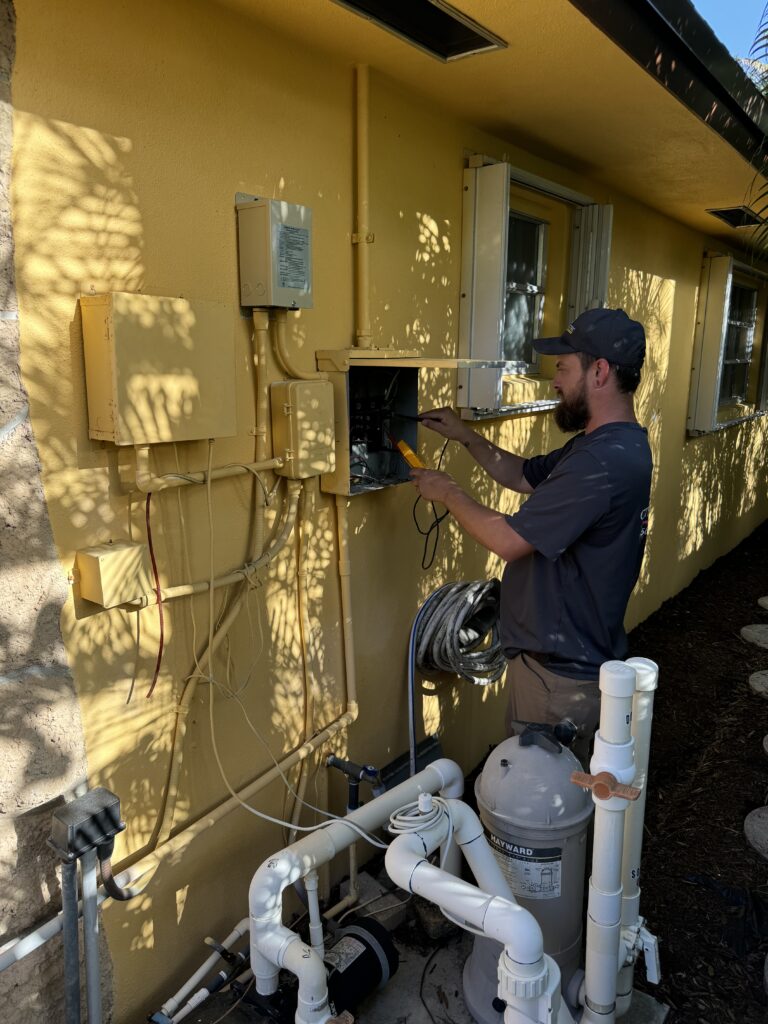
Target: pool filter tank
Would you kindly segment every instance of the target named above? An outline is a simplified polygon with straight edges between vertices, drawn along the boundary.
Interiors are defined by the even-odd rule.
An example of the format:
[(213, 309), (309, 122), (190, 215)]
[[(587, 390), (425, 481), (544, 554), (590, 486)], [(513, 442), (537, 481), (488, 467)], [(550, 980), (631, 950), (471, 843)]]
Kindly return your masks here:
[[(580, 965), (584, 879), (588, 826), (594, 806), (589, 793), (570, 781), (571, 772), (582, 768), (574, 753), (558, 742), (550, 727), (530, 726), (522, 734), (505, 740), (490, 754), (475, 786), (478, 809), (489, 844), (518, 902), (532, 913), (542, 929), (545, 952), (554, 958), (561, 970), (563, 994)], [(498, 962), (501, 949), (499, 942), (478, 936), (464, 968), (463, 984), (465, 1003), (478, 1024), (502, 1024), (504, 1006), (496, 999)]]

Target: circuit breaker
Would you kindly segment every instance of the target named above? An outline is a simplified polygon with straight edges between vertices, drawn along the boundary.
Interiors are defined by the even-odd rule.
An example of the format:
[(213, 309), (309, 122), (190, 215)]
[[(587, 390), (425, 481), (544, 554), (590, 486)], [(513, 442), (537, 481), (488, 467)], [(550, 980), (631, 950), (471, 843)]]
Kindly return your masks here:
[(322, 477), (322, 489), (333, 493), (353, 495), (376, 490), (410, 480), (410, 467), (397, 447), (397, 442), (403, 439), (413, 450), (417, 448), (418, 406), (418, 368), (414, 366), (353, 366), (346, 372), (329, 374), (334, 385), (337, 449), (336, 470)]
[(258, 199), (238, 204), (238, 238), (241, 305), (253, 307), (311, 308), (313, 304), (312, 287), (312, 213), (309, 207), (272, 199)]
[(333, 388), (330, 382), (323, 380), (291, 380), (274, 382), (270, 388), (273, 451), (275, 455), (284, 459), (284, 465), (275, 473), (294, 479), (303, 479), (333, 471), (335, 465)]

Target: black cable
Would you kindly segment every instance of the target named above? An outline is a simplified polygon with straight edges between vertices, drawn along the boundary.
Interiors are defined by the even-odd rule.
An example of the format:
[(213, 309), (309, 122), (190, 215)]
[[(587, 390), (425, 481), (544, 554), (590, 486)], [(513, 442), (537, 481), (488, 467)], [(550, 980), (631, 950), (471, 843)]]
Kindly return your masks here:
[[(414, 522), (419, 533), (425, 537), (421, 566), (425, 571), (431, 568), (435, 559), (439, 537), (439, 528), (441, 523), (449, 514), (448, 510), (438, 516), (434, 502), (430, 502), (433, 519), (426, 529), (422, 528), (416, 513), (419, 502), (423, 500), (420, 494), (414, 503), (412, 514)], [(446, 439), (439, 457), (437, 470), (440, 470), (441, 464), (450, 439)], [(431, 556), (428, 555), (431, 537), (434, 534)]]

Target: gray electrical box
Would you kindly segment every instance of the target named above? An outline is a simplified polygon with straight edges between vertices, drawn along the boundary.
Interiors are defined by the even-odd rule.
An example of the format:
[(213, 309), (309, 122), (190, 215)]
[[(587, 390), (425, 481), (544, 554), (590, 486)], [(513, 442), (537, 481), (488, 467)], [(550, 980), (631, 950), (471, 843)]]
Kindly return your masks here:
[(275, 307), (292, 309), (313, 307), (312, 282), (312, 213), (310, 208), (275, 199), (257, 199), (237, 205), (241, 305), (253, 307)]

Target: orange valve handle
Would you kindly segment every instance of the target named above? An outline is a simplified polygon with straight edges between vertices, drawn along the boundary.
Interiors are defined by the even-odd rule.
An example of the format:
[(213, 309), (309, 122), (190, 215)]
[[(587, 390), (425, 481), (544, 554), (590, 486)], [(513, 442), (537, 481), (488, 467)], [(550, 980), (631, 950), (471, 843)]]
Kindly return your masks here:
[(604, 800), (616, 797), (632, 801), (638, 800), (642, 791), (638, 788), (618, 783), (614, 776), (608, 772), (602, 772), (596, 775), (592, 775), (581, 771), (572, 771), (570, 778), (572, 782), (586, 789), (590, 789), (597, 799)]
[(396, 441), (396, 446), (409, 465), (413, 468), (418, 469), (423, 469), (427, 467), (425, 465), (409, 445), (403, 440)]

